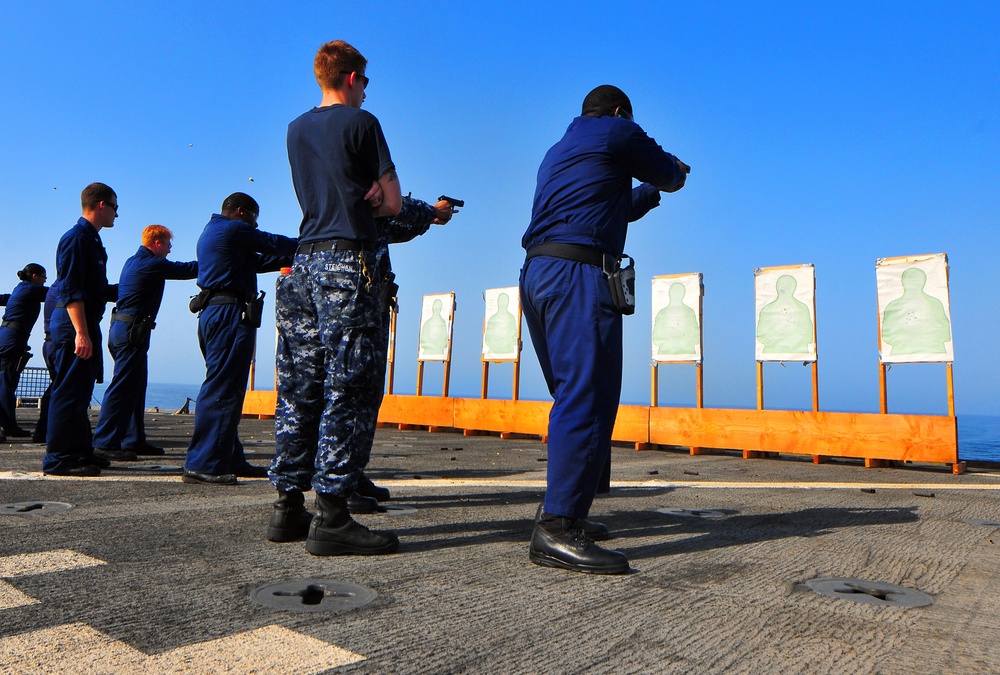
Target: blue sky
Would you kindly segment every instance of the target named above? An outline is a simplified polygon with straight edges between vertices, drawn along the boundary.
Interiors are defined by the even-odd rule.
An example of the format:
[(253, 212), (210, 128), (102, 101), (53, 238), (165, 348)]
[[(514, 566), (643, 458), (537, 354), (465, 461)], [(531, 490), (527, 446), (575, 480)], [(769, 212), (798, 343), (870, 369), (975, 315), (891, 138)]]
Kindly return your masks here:
[[(806, 262), (816, 264), (820, 403), (822, 409), (872, 411), (878, 407), (875, 259), (944, 251), (950, 258), (957, 412), (1000, 415), (997, 300), (1000, 203), (1000, 40), (1000, 4), (992, 2), (738, 3), (565, 3), (299, 3), (92, 3), (5, 3), (0, 10), (0, 131), (5, 209), (0, 260), (0, 286), (13, 287), (25, 262), (40, 262), (53, 274), (55, 243), (79, 216), (79, 190), (96, 179), (115, 187), (121, 206), (117, 227), (103, 233), (112, 281), (138, 246), (142, 226), (160, 222), (175, 231), (173, 259), (193, 259), (197, 235), (228, 193), (246, 190), (260, 202), (262, 229), (294, 236), (301, 216), (291, 184), (284, 144), (287, 122), (320, 101), (310, 64), (319, 44), (345, 38), (369, 58), (367, 108), (382, 121), (404, 191), (430, 201), (445, 192), (468, 202), (452, 223), (392, 251), (402, 303), (397, 342), (396, 392), (415, 389), (420, 296), (454, 290), (458, 300), (451, 393), (478, 396), (484, 289), (516, 284), (538, 165), (547, 148), (559, 139), (591, 87), (611, 82), (630, 94), (638, 121), (662, 146), (694, 167), (687, 187), (631, 227), (626, 249), (638, 262), (639, 308), (625, 323), (624, 402), (649, 402), (650, 277), (691, 271), (704, 273), (705, 403), (716, 408), (755, 406), (753, 269)], [(151, 349), (150, 381), (198, 384), (205, 373), (196, 339), (196, 318), (185, 309), (194, 282), (169, 283)], [(944, 367), (912, 364), (889, 372), (889, 405), (892, 412), (946, 412)], [(809, 368), (765, 364), (766, 407), (806, 409), (811, 405)], [(661, 404), (693, 404), (693, 367), (661, 367)], [(547, 394), (525, 330), (521, 398), (546, 399)], [(271, 388), (275, 329), (271, 318), (259, 331), (258, 388)], [(491, 367), (491, 395), (510, 396), (510, 366)], [(426, 367), (425, 392), (441, 391), (441, 367)], [(40, 354), (40, 324), (31, 343)], [(273, 274), (259, 281), (270, 292)]]

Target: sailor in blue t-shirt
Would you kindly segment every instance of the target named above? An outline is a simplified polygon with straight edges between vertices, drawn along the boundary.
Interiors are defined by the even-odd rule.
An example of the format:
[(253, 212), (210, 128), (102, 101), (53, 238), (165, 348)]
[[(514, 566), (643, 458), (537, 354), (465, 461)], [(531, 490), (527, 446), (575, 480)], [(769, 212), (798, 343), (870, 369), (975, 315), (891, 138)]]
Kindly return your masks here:
[[(592, 541), (610, 536), (605, 526), (585, 520), (597, 491), (607, 491), (610, 480), (611, 437), (619, 403), (622, 371), (622, 315), (615, 305), (607, 277), (623, 255), (628, 223), (639, 219), (660, 202), (660, 191), (673, 192), (684, 186), (688, 167), (663, 149), (632, 120), (632, 103), (619, 88), (604, 84), (589, 93), (583, 103), (581, 116), (573, 120), (562, 139), (548, 151), (539, 167), (531, 221), (521, 243), (528, 254), (520, 276), (520, 294), (524, 316), (543, 374), (554, 401), (549, 417), (548, 440), (547, 489), (528, 551), (532, 563), (590, 573), (616, 574), (630, 569), (624, 554), (602, 548)], [(632, 178), (644, 182), (633, 189)]]
[[(369, 79), (365, 74), (367, 61), (354, 47), (340, 40), (322, 45), (314, 60), (314, 72), (322, 93), (320, 105), (290, 122), (286, 142), (294, 187), (303, 213), (298, 248), (289, 274), (280, 276), (276, 290), (277, 362), (276, 456), (271, 465), (271, 479), (279, 494), (266, 535), (271, 541), (289, 541), (306, 536), (306, 549), (315, 555), (380, 554), (395, 551), (399, 541), (392, 532), (371, 532), (351, 518), (346, 498), (354, 493), (369, 458), (376, 426), (377, 410), (374, 405), (380, 388), (377, 345), (381, 339), (380, 278), (376, 265), (377, 217), (398, 214), (402, 198), (395, 168), (377, 118), (361, 109)], [(303, 492), (315, 488), (318, 513), (314, 521), (304, 506)], [(375, 182), (382, 191), (381, 205), (374, 209), (365, 199)]]

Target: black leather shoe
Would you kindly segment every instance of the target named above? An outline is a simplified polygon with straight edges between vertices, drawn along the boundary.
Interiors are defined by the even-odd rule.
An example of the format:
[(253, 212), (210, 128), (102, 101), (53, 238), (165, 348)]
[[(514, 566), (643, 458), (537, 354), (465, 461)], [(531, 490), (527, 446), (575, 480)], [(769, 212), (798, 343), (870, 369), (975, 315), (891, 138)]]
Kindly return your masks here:
[(582, 519), (578, 519), (577, 524), (583, 531), (585, 535), (593, 541), (602, 541), (610, 539), (611, 535), (607, 526), (602, 523)]
[(392, 553), (398, 549), (399, 541), (395, 534), (389, 531), (371, 531), (353, 520), (348, 511), (346, 498), (317, 494), (316, 502), (317, 514), (310, 526), (305, 547), (310, 554), (321, 556), (350, 555), (378, 555)]
[(268, 471), (267, 467), (261, 467), (248, 464), (235, 470), (234, 472), (237, 477), (254, 478), (264, 478), (268, 477)]
[(20, 426), (16, 426), (12, 429), (3, 429), (8, 437), (16, 438), (25, 437), (30, 437), (32, 434), (32, 432), (22, 428)]
[(364, 497), (368, 497), (374, 499), (378, 502), (382, 502), (390, 500), (391, 496), (390, 492), (387, 488), (376, 486), (367, 476), (362, 475), (356, 487), (356, 494)]
[(279, 497), (273, 504), (273, 509), (266, 536), (269, 541), (282, 543), (303, 539), (307, 536), (314, 514), (305, 509), (303, 492), (296, 490), (287, 492), (279, 492)]
[(192, 471), (184, 469), (182, 475), (182, 481), (186, 483), (195, 483), (219, 485), (238, 485), (237, 475), (232, 474), (222, 474), (216, 475)]
[(131, 462), (138, 461), (138, 456), (134, 452), (118, 449), (94, 448), (94, 455), (111, 461), (126, 462)]
[(137, 455), (142, 456), (161, 456), (165, 454), (165, 449), (145, 442), (143, 445), (136, 447), (123, 448), (124, 450), (133, 452)]
[(68, 476), (79, 477), (90, 477), (99, 476), (101, 472), (100, 467), (94, 464), (86, 464), (65, 469), (61, 469), (52, 471), (44, 472), (44, 475)]
[(42, 433), (43, 434), (35, 433), (32, 436), (32, 443), (41, 444), (46, 444), (46, 434)]
[(111, 460), (105, 456), (101, 455), (92, 454), (90, 457), (86, 458), (87, 462), (98, 466), (99, 468), (104, 469), (109, 468), (111, 464)]
[(629, 564), (625, 555), (620, 552), (602, 548), (587, 537), (574, 520), (557, 517), (550, 517), (546, 513), (536, 525), (533, 533), (529, 550), (529, 559), (537, 565), (593, 574), (623, 574), (629, 571)]
[(383, 511), (374, 498), (360, 495), (361, 494), (355, 493), (346, 498), (348, 510), (352, 514), (368, 514), (377, 513)]
[[(576, 523), (592, 541), (602, 541), (610, 539), (611, 537), (608, 527), (602, 523), (581, 519), (577, 519)], [(535, 518), (536, 525), (541, 518), (543, 512), (544, 502), (538, 506)]]

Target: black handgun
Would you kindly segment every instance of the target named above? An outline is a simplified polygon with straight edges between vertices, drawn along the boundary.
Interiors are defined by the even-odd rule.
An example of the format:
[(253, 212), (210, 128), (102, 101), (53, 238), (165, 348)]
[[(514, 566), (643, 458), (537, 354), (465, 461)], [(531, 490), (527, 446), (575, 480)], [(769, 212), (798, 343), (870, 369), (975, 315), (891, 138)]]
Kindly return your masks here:
[(449, 197), (445, 195), (441, 195), (439, 198), (439, 201), (447, 201), (454, 207), (460, 208), (465, 206), (464, 200), (457, 199)]

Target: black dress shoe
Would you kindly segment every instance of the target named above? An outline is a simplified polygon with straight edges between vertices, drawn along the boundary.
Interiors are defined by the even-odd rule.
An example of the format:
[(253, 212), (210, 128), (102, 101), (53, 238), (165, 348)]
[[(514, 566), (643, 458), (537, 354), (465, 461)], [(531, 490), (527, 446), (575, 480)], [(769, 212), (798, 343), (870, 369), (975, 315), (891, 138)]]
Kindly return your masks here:
[(246, 464), (246, 465), (238, 468), (233, 472), (237, 477), (254, 478), (268, 478), (268, 468), (250, 465), (251, 464)]
[(120, 449), (114, 449), (98, 448), (94, 447), (94, 455), (97, 457), (102, 457), (110, 461), (127, 462), (131, 462), (138, 461), (138, 456), (133, 452)]
[(355, 491), (357, 495), (374, 499), (378, 502), (382, 502), (390, 500), (391, 496), (390, 492), (387, 488), (376, 486), (367, 476), (363, 475), (358, 482)]
[(109, 468), (111, 464), (111, 460), (105, 456), (101, 455), (92, 454), (90, 457), (86, 458), (87, 462), (98, 466), (99, 468), (104, 469)]
[[(611, 535), (607, 526), (598, 522), (579, 519), (575, 521), (577, 525), (592, 541), (602, 541), (610, 539)], [(543, 512), (544, 502), (538, 506), (535, 519), (536, 525), (541, 518)]]
[(355, 493), (346, 498), (348, 511), (352, 514), (369, 514), (383, 512), (385, 509), (379, 506), (378, 502), (373, 498)]
[(135, 447), (123, 448), (124, 450), (133, 452), (137, 455), (144, 456), (161, 456), (165, 454), (165, 449), (148, 443), (145, 443), (140, 446)]
[(623, 574), (629, 571), (629, 564), (625, 555), (620, 552), (602, 548), (587, 537), (574, 520), (543, 514), (542, 518), (536, 525), (533, 533), (529, 550), (529, 559), (537, 565), (593, 574)]
[(46, 434), (36, 434), (38, 433), (32, 435), (32, 443), (41, 444), (46, 444)]
[(237, 475), (232, 474), (222, 474), (216, 475), (192, 471), (184, 469), (182, 475), (182, 481), (186, 483), (197, 483), (217, 485), (238, 485)]
[(11, 429), (3, 429), (8, 437), (30, 437), (32, 434), (32, 432), (22, 428), (20, 426), (16, 426)]
[(101, 472), (100, 467), (94, 464), (84, 464), (84, 465), (44, 472), (44, 475), (68, 476), (79, 477), (90, 477), (99, 476)]

